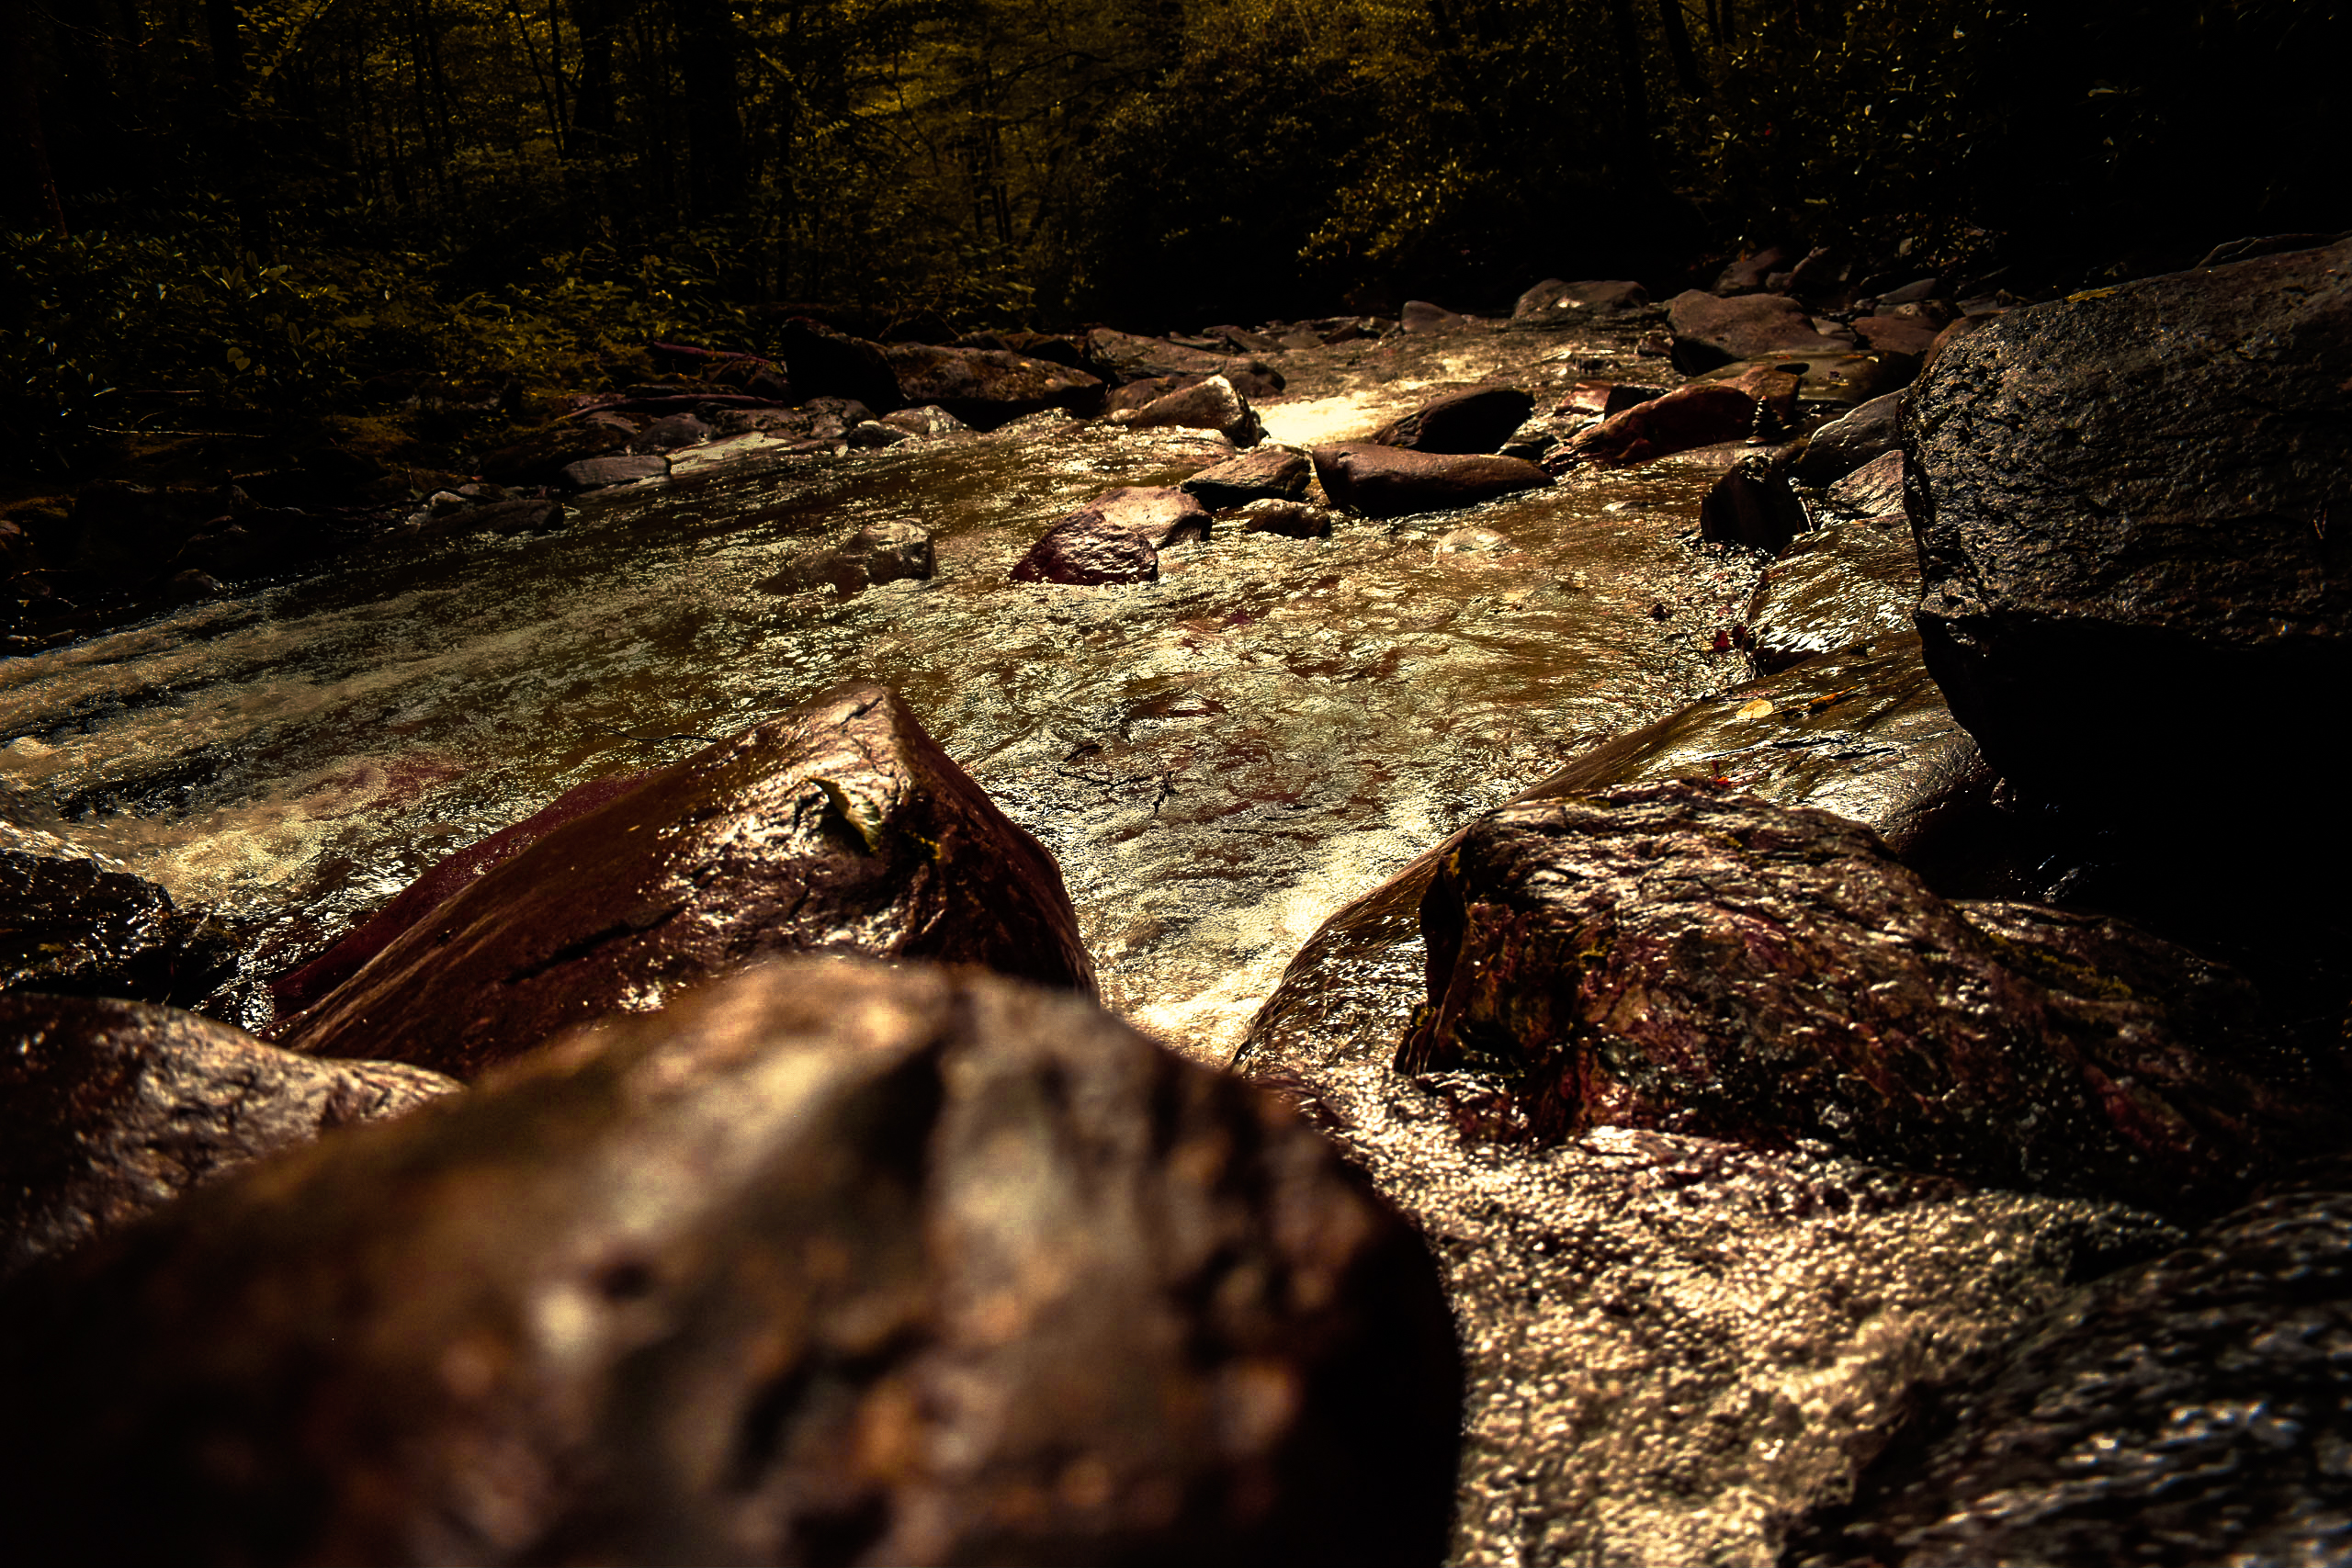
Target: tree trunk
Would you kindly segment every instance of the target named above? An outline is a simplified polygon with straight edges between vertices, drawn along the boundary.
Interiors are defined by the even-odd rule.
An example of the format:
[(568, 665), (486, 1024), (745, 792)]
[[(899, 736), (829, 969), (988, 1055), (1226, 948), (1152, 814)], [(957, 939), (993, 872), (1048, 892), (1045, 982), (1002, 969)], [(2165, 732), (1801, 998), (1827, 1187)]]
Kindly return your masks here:
[(737, 82), (739, 42), (727, 0), (670, 0), (677, 32), (677, 67), (684, 96), (684, 117), (688, 146), (690, 209), (695, 217), (708, 217), (741, 206), (745, 183), (744, 154)]
[(1659, 16), (1679, 85), (1686, 95), (1692, 97), (1703, 96), (1706, 90), (1683, 9), (1683, 0), (1658, 0)]
[(32, 46), (25, 0), (7, 0), (0, 13), (0, 50), (6, 53), (5, 89), (14, 159), (33, 208), (40, 212), (53, 233), (60, 239), (67, 238), (66, 223), (46, 150), (31, 61)]

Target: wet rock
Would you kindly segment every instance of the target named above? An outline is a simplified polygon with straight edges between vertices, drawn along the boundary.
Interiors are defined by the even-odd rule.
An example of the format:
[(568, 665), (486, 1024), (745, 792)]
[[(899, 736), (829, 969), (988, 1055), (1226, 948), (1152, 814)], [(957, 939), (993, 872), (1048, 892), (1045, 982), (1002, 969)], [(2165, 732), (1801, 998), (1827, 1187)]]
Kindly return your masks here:
[(1941, 323), (1917, 315), (1905, 316), (1888, 314), (1857, 318), (1851, 329), (1863, 345), (1875, 350), (1911, 356), (1914, 360), (1924, 355), (1939, 334)]
[(1700, 382), (1739, 384), (1758, 367), (1797, 377), (1800, 408), (1838, 415), (1865, 401), (1904, 387), (1913, 379), (1917, 362), (1906, 356), (1888, 355), (1825, 340), (1824, 350), (1775, 353), (1756, 360), (1736, 361), (1705, 372), (1694, 378)]
[[(869, 407), (857, 400), (818, 396), (795, 408), (731, 408), (715, 411), (712, 428), (723, 437), (757, 433), (786, 440), (832, 442), (841, 439), (851, 430), (876, 417)], [(896, 417), (893, 413), (890, 421), (897, 429)]]
[(1679, 782), (1504, 807), (1474, 825), (1441, 865), (1422, 905), (1431, 1004), (1399, 1052), (1399, 1070), (1493, 1076), (1531, 1136), (1558, 1139), (1600, 1125), (1650, 1127), (1765, 1144), (1813, 1138), (1854, 1155), (2001, 1185), (2120, 1197), (2161, 1207), (2213, 1203), (2299, 1148), (2309, 1072), (2276, 1041), (2251, 987), (2234, 973), (2119, 922), (2031, 906), (1947, 904), (1858, 823)]
[(2265, 256), (2333, 246), (2352, 239), (2352, 231), (2331, 234), (2302, 232), (2245, 238), (2217, 245), (2196, 265), (2200, 268), (2210, 268)]
[(1263, 428), (1254, 410), (1228, 378), (1221, 375), (1165, 393), (1137, 409), (1123, 411), (1114, 416), (1118, 423), (1142, 428), (1171, 426), (1216, 431), (1240, 447), (1253, 446), (1263, 438)]
[(1788, 270), (1795, 262), (1797, 254), (1785, 247), (1774, 246), (1728, 265), (1716, 279), (1712, 291), (1718, 296), (1726, 298), (1755, 293), (1764, 288), (1767, 280), (1771, 275)]
[(1751, 662), (1760, 673), (1773, 673), (1812, 657), (1877, 638), (1910, 635), (1920, 590), (1917, 555), (1906, 518), (1899, 510), (1853, 520), (1825, 515), (1824, 525), (1795, 536), (1768, 570), (1749, 603), (1745, 620)]
[[(1918, 616), (1930, 667), (1995, 766), (2020, 787), (2181, 866), (2201, 866), (2239, 885), (2266, 878), (2300, 904), (2312, 881), (2345, 868), (2352, 838), (2324, 834), (2290, 866), (2278, 858), (2270, 827), (2309, 812), (2311, 696), (2352, 683), (2352, 244), (2142, 280), (2088, 298), (2015, 311), (1948, 345), (1933, 376), (1913, 389), (1905, 435), (1907, 495), (1926, 581)], [(2120, 788), (2118, 765), (2162, 745), (2162, 766), (2134, 768)]]
[(1246, 533), (1269, 533), (1295, 538), (1323, 538), (1331, 536), (1338, 515), (1329, 509), (1295, 501), (1264, 500), (1253, 502), (1232, 513)]
[(576, 491), (604, 489), (668, 475), (670, 466), (668, 457), (658, 455), (605, 457), (568, 464), (560, 472), (560, 482)]
[(1648, 306), (1648, 297), (1638, 283), (1623, 280), (1569, 282), (1548, 278), (1525, 291), (1515, 302), (1511, 320), (1548, 324), (1643, 310)]
[(1762, 452), (1747, 455), (1723, 474), (1702, 502), (1699, 531), (1704, 539), (1742, 544), (1779, 554), (1810, 525), (1804, 505), (1788, 484), (1785, 455)]
[(1902, 393), (1887, 393), (1856, 406), (1851, 412), (1814, 432), (1792, 467), (1792, 477), (1801, 483), (1824, 489), (1898, 445)]
[(1104, 491), (1081, 509), (1101, 514), (1109, 525), (1128, 531), (1159, 549), (1187, 539), (1206, 540), (1211, 535), (1214, 516), (1198, 497), (1177, 486), (1128, 486)]
[(1750, 434), (1761, 439), (1776, 439), (1795, 433), (1800, 423), (1799, 400), (1803, 375), (1774, 365), (1753, 365), (1736, 377), (1723, 378), (1722, 384), (1732, 386), (1747, 394), (1759, 407)]
[(1577, 383), (1555, 405), (1554, 412), (1562, 414), (1576, 413), (1606, 418), (1663, 395), (1666, 389), (1600, 380), (1584, 380)]
[(971, 427), (948, 411), (934, 404), (915, 408), (902, 409), (882, 417), (880, 423), (918, 437), (937, 439), (969, 434)]
[(920, 344), (892, 344), (883, 352), (894, 374), (901, 401), (938, 407), (975, 428), (992, 429), (1017, 418), (1054, 408), (1091, 414), (1102, 407), (1103, 386), (1099, 378), (1075, 367), (1005, 351), (947, 348)]
[(1467, 389), (1442, 397), (1382, 428), (1368, 439), (1382, 445), (1438, 454), (1483, 454), (1494, 452), (1533, 411), (1533, 399), (1515, 387), (1486, 387)]
[(1919, 375), (1924, 376), (1949, 344), (1985, 325), (2006, 312), (1999, 310), (1987, 310), (1982, 312), (1967, 314), (1947, 325), (1939, 332), (1920, 361)]
[(1824, 301), (1839, 293), (1853, 273), (1851, 257), (1837, 246), (1815, 246), (1791, 268), (1785, 292), (1804, 299)]
[(320, 1060), (267, 1046), (240, 1030), (176, 1009), (121, 1000), (16, 993), (0, 996), (0, 1280), (80, 1247), (259, 1156), (307, 1143), (339, 1126), (400, 1112), (460, 1087), (455, 1081), (417, 1067), (385, 1063)]
[(678, 412), (653, 421), (637, 433), (627, 450), (639, 454), (665, 452), (707, 441), (712, 434), (712, 429), (692, 412)]
[(479, 460), (478, 470), (487, 479), (505, 485), (545, 485), (558, 482), (564, 469), (572, 464), (617, 453), (629, 442), (631, 433), (607, 424), (582, 422), (555, 423), (492, 452)]
[(655, 1009), (669, 991), (779, 953), (820, 949), (977, 964), (1049, 985), (1091, 988), (1092, 975), (1058, 871), (1048, 853), (1007, 818), (936, 745), (895, 693), (854, 681), (661, 771), (616, 799), (562, 824), (457, 893), (298, 1020), (280, 1037), (288, 1047), (322, 1054), (409, 1061), (466, 1078), (531, 1049), (561, 1027), (614, 1011)]
[(807, 317), (788, 319), (780, 332), (781, 352), (792, 387), (804, 397), (824, 396), (855, 400), (873, 411), (890, 412), (917, 400), (902, 397), (894, 366), (879, 344), (842, 333)]
[(228, 976), (233, 965), (233, 945), (225, 931), (193, 911), (180, 910), (165, 888), (94, 857), (75, 854), (61, 843), (54, 853), (31, 847), (0, 847), (0, 989), (188, 1004), (202, 998)]
[(1170, 342), (1098, 328), (1087, 335), (1089, 361), (1120, 385), (1148, 378), (1170, 382), (1164, 389), (1175, 389), (1175, 383), (1189, 385), (1222, 374), (1247, 398), (1279, 394), (1285, 383), (1280, 371), (1260, 360), (1188, 347)]
[(1334, 502), (1368, 517), (1381, 518), (1464, 507), (1553, 482), (1544, 468), (1524, 460), (1497, 456), (1445, 455), (1414, 451), (1372, 443), (1345, 443), (1315, 447), (1311, 453), (1325, 492)]
[(2335, 1349), (2352, 1331), (2352, 1194), (2324, 1190), (2278, 1195), (2215, 1224), (2191, 1246), (2088, 1286), (1975, 1382), (1944, 1390), (1913, 1437), (1866, 1479), (1860, 1496), (1798, 1542), (1794, 1561), (1928, 1565), (2024, 1562), (2077, 1565), (2323, 1562), (2342, 1556), (2347, 1533), (2344, 1454), (2352, 1447), (2352, 1374)]
[(1038, 540), (1012, 570), (1011, 580), (1017, 582), (1048, 582), (1082, 586), (1158, 581), (1159, 574), (1158, 549), (1148, 537), (1091, 508), (1083, 508), (1062, 520)]
[(1829, 513), (1849, 518), (1882, 517), (1903, 513), (1905, 461), (1899, 447), (1883, 453), (1828, 487), (1823, 496), (1823, 509)]
[(288, 1021), (348, 979), (391, 942), (491, 870), (520, 853), (555, 828), (599, 807), (646, 781), (651, 769), (592, 780), (575, 786), (538, 811), (443, 859), (317, 957), (268, 982), (277, 1018)]
[(1758, 401), (1739, 387), (1704, 382), (1690, 384), (1632, 408), (1575, 435), (1545, 457), (1544, 467), (1556, 475), (1587, 466), (1623, 467), (1697, 447), (1746, 439), (1755, 427)]
[[(28, 1556), (135, 1560), (961, 1562), (1434, 1562), (1452, 1507), (1460, 1372), (1428, 1252), (1325, 1145), (1263, 1091), (1183, 1063), (1089, 1003), (972, 973), (823, 959), (766, 966), (662, 1012), (574, 1035), (527, 1067), (424, 1115), (353, 1132), (209, 1190), (12, 1309), (5, 1336), (5, 1495), (14, 1540)], [(105, 1506), (124, 1484), (171, 1507)]]
[(1180, 488), (1212, 510), (1238, 507), (1260, 500), (1300, 502), (1306, 496), (1315, 476), (1311, 459), (1303, 452), (1275, 446), (1260, 446), (1256, 449), (1204, 470), (1182, 481)]
[(1401, 329), (1408, 333), (1436, 333), (1460, 330), (1469, 324), (1466, 317), (1426, 300), (1406, 300), (1400, 309), (1399, 317)]
[(930, 581), (936, 570), (932, 536), (915, 525), (901, 521), (870, 524), (839, 546), (808, 553), (789, 562), (782, 570), (757, 585), (763, 592), (783, 594), (830, 587), (843, 598), (877, 584), (900, 580)]
[(1732, 362), (1791, 352), (1834, 354), (1849, 351), (1849, 346), (1823, 338), (1800, 303), (1782, 295), (1747, 295), (1730, 299), (1690, 289), (1668, 302), (1668, 320), (1674, 334), (1673, 358), (1676, 368), (1690, 376)]
[(1114, 416), (1141, 409), (1168, 393), (1198, 384), (1206, 379), (1205, 376), (1187, 374), (1178, 376), (1145, 378), (1124, 384), (1110, 393), (1106, 400), (1106, 412)]
[(846, 433), (845, 439), (850, 446), (866, 449), (887, 448), (916, 439), (911, 434), (897, 426), (877, 421), (865, 421)]

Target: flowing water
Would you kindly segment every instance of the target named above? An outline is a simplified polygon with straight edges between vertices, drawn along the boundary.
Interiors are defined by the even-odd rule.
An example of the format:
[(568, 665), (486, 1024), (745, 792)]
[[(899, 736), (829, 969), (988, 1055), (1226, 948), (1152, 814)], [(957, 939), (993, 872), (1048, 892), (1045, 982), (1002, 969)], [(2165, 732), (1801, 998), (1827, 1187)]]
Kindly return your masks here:
[[(1736, 657), (1710, 652), (1714, 631), (1737, 617), (1754, 570), (1688, 536), (1720, 455), (1672, 460), (1451, 513), (1341, 526), (1322, 542), (1238, 532), (1166, 550), (1158, 584), (1090, 589), (1009, 583), (1010, 567), (1055, 518), (1110, 485), (1172, 482), (1226, 455), (1215, 439), (1040, 415), (979, 439), (787, 459), (748, 447), (695, 454), (671, 480), (587, 499), (562, 533), (512, 540), (483, 535), (387, 547), (301, 581), (0, 666), (0, 812), (118, 858), (181, 898), (254, 921), (262, 969), (290, 967), (435, 862), (585, 779), (654, 765), (858, 675), (899, 688), (949, 752), (1060, 860), (1112, 1007), (1202, 1059), (1222, 1060), (1294, 952), (1334, 908), (1578, 749), (1738, 678)], [(1521, 382), (1564, 379), (1580, 363), (1556, 338), (1489, 332), (1400, 363), (1395, 350), (1304, 367), (1304, 392), (1263, 411), (1278, 441), (1361, 434), (1440, 383), (1520, 367)], [(759, 586), (797, 553), (887, 519), (912, 520), (935, 536), (938, 576), (856, 594), (768, 592)]]

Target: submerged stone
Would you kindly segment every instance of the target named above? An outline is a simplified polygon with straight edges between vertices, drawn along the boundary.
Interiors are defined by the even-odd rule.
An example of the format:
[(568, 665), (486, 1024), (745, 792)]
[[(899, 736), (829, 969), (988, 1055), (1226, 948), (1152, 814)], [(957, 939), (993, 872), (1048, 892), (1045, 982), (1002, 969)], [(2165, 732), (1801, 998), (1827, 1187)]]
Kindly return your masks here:
[(1796, 536), (1768, 570), (1748, 604), (1746, 618), (1750, 660), (1760, 674), (1770, 674), (1814, 657), (1878, 638), (1905, 637), (1917, 642), (1911, 627), (1921, 588), (1917, 555), (1905, 515), (1899, 511), (1849, 520), (1825, 513), (1823, 525)]
[(1521, 459), (1494, 456), (1431, 454), (1366, 442), (1335, 444), (1311, 449), (1322, 487), (1334, 502), (1367, 516), (1378, 518), (1462, 508), (1526, 490), (1548, 486), (1553, 479), (1542, 468)]

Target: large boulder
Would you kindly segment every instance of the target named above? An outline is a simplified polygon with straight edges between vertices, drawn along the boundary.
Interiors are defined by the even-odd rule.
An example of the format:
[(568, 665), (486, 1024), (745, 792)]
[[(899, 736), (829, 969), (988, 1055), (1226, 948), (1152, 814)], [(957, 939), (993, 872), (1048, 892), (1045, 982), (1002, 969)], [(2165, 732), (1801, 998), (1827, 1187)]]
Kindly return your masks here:
[(1462, 508), (1526, 490), (1548, 486), (1553, 479), (1544, 468), (1521, 459), (1494, 456), (1432, 454), (1364, 441), (1317, 446), (1310, 451), (1325, 493), (1337, 504), (1374, 518)]
[(233, 944), (225, 931), (198, 913), (179, 909), (168, 890), (116, 865), (28, 831), (14, 831), (0, 840), (0, 991), (20, 990), (188, 1004), (204, 998), (234, 970)]
[(1792, 477), (1806, 485), (1824, 489), (1899, 445), (1902, 392), (1889, 392), (1862, 402), (1840, 417), (1813, 432), (1792, 468)]
[(1315, 475), (1311, 459), (1301, 451), (1268, 444), (1204, 470), (1181, 482), (1180, 488), (1213, 510), (1241, 506), (1259, 500), (1298, 502), (1306, 500)]
[(1240, 448), (1253, 446), (1264, 437), (1263, 426), (1254, 410), (1227, 377), (1220, 375), (1165, 393), (1136, 409), (1121, 410), (1114, 417), (1118, 423), (1142, 428), (1178, 427), (1216, 431)]
[(1850, 346), (1822, 336), (1804, 306), (1787, 296), (1750, 294), (1728, 298), (1690, 289), (1668, 303), (1668, 321), (1674, 335), (1674, 367), (1690, 376), (1726, 363), (1788, 352), (1831, 354), (1848, 352)]
[(459, 1088), (455, 1081), (421, 1068), (387, 1063), (318, 1059), (271, 1047), (235, 1028), (174, 1009), (130, 1001), (17, 993), (0, 996), (0, 1279), (82, 1246), (258, 1157), (306, 1143), (342, 1125), (392, 1115)]
[(1440, 867), (1420, 908), (1429, 953), (1430, 1007), (1398, 1052), (1399, 1069), (1489, 1077), (1527, 1135), (1554, 1140), (1601, 1125), (1653, 1127), (1771, 1145), (1815, 1139), (1860, 1156), (2000, 1185), (2118, 1197), (2157, 1207), (2211, 1206), (2310, 1145), (2313, 1080), (2237, 974), (2118, 921), (2018, 903), (1947, 903), (1863, 827), (1824, 812), (1785, 807), (1708, 784), (1670, 783), (1507, 807), (1473, 824)]
[(780, 333), (780, 348), (793, 390), (803, 397), (833, 397), (854, 400), (875, 412), (888, 412), (915, 400), (901, 395), (895, 368), (881, 345), (838, 332), (809, 318), (795, 317), (785, 322)]
[(563, 1027), (613, 1011), (652, 1010), (673, 990), (777, 953), (820, 949), (982, 964), (1048, 985), (1091, 989), (1093, 976), (1059, 873), (1047, 852), (1009, 820), (930, 738), (897, 694), (873, 682), (851, 682), (661, 771), (618, 798), (560, 825), (447, 900), (282, 1033), (283, 1044), (320, 1054), (413, 1062), (465, 1078), (529, 1050)]
[(2190, 1246), (2086, 1287), (1982, 1373), (1932, 1401), (1915, 1435), (1866, 1479), (1855, 1502), (1820, 1523), (1791, 1555), (1801, 1562), (1869, 1562), (1919, 1568), (2021, 1562), (2092, 1568), (2120, 1562), (2164, 1565), (2330, 1561), (2342, 1555), (2352, 1494), (2343, 1457), (2352, 1445), (2352, 1371), (2339, 1348), (2352, 1334), (2352, 1201), (2337, 1174), (2328, 1190), (2281, 1193), (2213, 1224)]
[(526, 849), (558, 827), (598, 808), (645, 782), (651, 769), (587, 781), (575, 786), (528, 818), (496, 831), (438, 862), (362, 923), (339, 939), (323, 953), (268, 982), (278, 1019), (288, 1021), (344, 983), (395, 940), (461, 890)]
[(527, 1066), (425, 1114), (349, 1133), (209, 1190), (11, 1307), (0, 1327), (0, 1486), (14, 1551), (29, 1561), (454, 1561), (1432, 1562), (1443, 1553), (1455, 1476), (1460, 1383), (1451, 1324), (1425, 1247), (1331, 1149), (1267, 1093), (1179, 1060), (1090, 1003), (975, 973), (829, 959), (768, 965), (654, 1014), (575, 1033)]
[(1695, 382), (1635, 405), (1570, 438), (1545, 457), (1545, 468), (1560, 474), (1583, 466), (1626, 466), (1698, 447), (1742, 440), (1754, 429), (1759, 403), (1747, 389), (1721, 383)]
[(2300, 889), (2346, 867), (2352, 836), (2306, 834), (2297, 853), (2280, 858), (2270, 832), (2313, 811), (2313, 695), (2352, 685), (2352, 243), (2153, 278), (2007, 314), (1946, 345), (1932, 374), (1912, 391), (1905, 434), (1909, 508), (1926, 580), (1918, 615), (1931, 668), (1991, 761), (2024, 791), (2188, 862), (2269, 872)]
[(1090, 414), (1102, 407), (1102, 382), (1084, 370), (1006, 351), (949, 348), (921, 344), (894, 344), (883, 351), (904, 402), (935, 407), (978, 429), (992, 429), (1013, 419), (1052, 408)]
[(1442, 455), (1494, 453), (1533, 412), (1533, 400), (1525, 392), (1511, 387), (1479, 387), (1448, 394), (1385, 426), (1369, 438), (1374, 443)]

